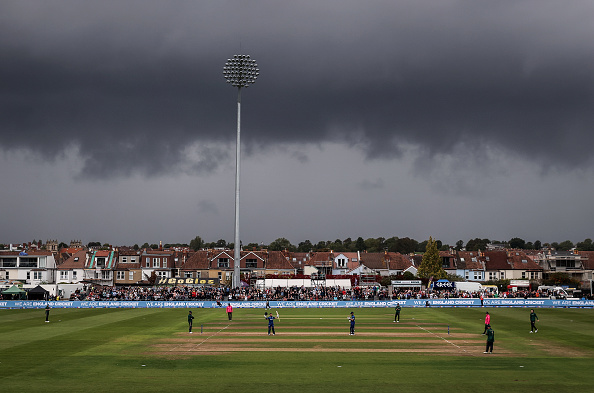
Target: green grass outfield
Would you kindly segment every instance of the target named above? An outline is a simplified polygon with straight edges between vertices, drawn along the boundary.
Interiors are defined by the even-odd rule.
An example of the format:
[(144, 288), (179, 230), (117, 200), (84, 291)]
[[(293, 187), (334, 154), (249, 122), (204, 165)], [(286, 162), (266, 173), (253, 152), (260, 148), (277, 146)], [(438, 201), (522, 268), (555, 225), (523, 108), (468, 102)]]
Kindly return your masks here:
[[(268, 336), (262, 309), (234, 309), (232, 322), (228, 321), (224, 309), (194, 309), (194, 334), (187, 333), (187, 309), (51, 309), (50, 323), (44, 323), (44, 310), (0, 310), (0, 391), (85, 392), (150, 392), (173, 391), (222, 392), (335, 392), (371, 391), (438, 392), (565, 392), (592, 391), (594, 378), (594, 309), (535, 309), (540, 319), (538, 333), (530, 335), (529, 308), (404, 308), (399, 323), (393, 323), (393, 309), (366, 309), (278, 309), (281, 318), (276, 323), (276, 336)], [(483, 335), (485, 310), (490, 312), (496, 336), (494, 355), (483, 354), (486, 339)], [(353, 310), (357, 319), (355, 336), (349, 336), (347, 316)]]

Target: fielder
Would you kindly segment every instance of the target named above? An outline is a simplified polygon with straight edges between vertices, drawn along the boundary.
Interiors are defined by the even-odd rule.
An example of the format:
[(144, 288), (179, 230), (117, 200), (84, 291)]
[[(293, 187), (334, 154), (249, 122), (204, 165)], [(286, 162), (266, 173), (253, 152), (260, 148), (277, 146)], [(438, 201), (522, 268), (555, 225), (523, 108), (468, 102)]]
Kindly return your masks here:
[(534, 333), (538, 332), (538, 330), (535, 325), (535, 322), (539, 320), (533, 309), (531, 309), (530, 318), (531, 325), (531, 329), (530, 333)]
[(399, 303), (397, 303), (397, 305), (395, 309), (395, 313), (394, 322), (399, 322), (401, 307)]
[(187, 319), (188, 319), (189, 329), (189, 333), (193, 333), (192, 330), (194, 315), (193, 317), (192, 312), (190, 309)]

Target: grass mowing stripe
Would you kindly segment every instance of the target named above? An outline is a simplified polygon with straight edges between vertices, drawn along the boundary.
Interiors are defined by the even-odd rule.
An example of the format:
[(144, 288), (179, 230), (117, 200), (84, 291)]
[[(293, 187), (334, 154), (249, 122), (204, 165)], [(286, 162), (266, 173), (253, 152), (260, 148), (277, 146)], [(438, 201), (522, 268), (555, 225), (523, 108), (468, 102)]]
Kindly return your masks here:
[[(75, 314), (71, 312), (67, 313), (57, 313), (50, 318), (50, 323), (46, 324), (43, 319), (22, 319), (19, 324), (14, 323), (15, 329), (7, 332), (3, 331), (3, 338), (0, 342), (0, 349), (7, 349), (12, 347), (29, 343), (36, 341), (46, 340), (70, 334), (74, 332), (80, 332), (86, 329), (96, 329), (111, 324), (121, 323), (130, 319), (146, 317), (155, 314), (156, 311), (149, 309), (138, 309), (136, 313), (124, 312), (124, 309), (117, 309), (113, 310), (81, 310)], [(77, 315), (73, 319), (72, 315)]]
[[(0, 313), (0, 326), (11, 326), (0, 334), (0, 390), (68, 391), (103, 392), (157, 392), (173, 389), (199, 389), (203, 392), (276, 390), (286, 392), (313, 392), (333, 390), (360, 391), (386, 389), (410, 392), (425, 390), (466, 392), (523, 392), (536, 389), (547, 391), (588, 391), (594, 382), (594, 377), (587, 371), (594, 366), (594, 323), (592, 310), (536, 310), (539, 317), (539, 334), (529, 334), (528, 309), (488, 308), (496, 334), (495, 355), (482, 355), (485, 339), (482, 335), (485, 309), (403, 309), (400, 324), (392, 323), (393, 314), (381, 309), (355, 309), (357, 335), (349, 337), (346, 317), (352, 310), (338, 309), (279, 309), (281, 320), (276, 323), (277, 335), (268, 340), (263, 312), (236, 308), (231, 323), (221, 310), (195, 309), (195, 327), (203, 324), (212, 338), (199, 345), (206, 337), (187, 333), (187, 309), (124, 310), (52, 310), (50, 324), (44, 324), (42, 311), (8, 310), (16, 315)], [(19, 329), (37, 337), (14, 347), (10, 342)], [(468, 354), (445, 342), (443, 338), (465, 348)], [(183, 352), (168, 351), (183, 342)], [(63, 334), (51, 332), (59, 327)], [(236, 340), (228, 343), (218, 342), (226, 339)], [(54, 322), (55, 317), (63, 319), (61, 323)], [(453, 333), (447, 336), (448, 325)], [(296, 315), (310, 317), (293, 319)]]

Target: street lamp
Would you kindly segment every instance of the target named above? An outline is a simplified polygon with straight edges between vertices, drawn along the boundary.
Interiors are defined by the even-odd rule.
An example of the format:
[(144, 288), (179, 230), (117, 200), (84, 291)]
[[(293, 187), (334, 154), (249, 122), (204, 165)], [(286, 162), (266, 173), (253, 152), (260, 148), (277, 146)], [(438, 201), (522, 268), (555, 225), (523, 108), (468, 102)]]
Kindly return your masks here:
[(254, 83), (259, 74), (259, 70), (255, 61), (248, 55), (234, 55), (233, 58), (227, 60), (223, 70), (223, 74), (227, 82), (233, 86), (238, 88), (237, 105), (237, 127), (236, 150), (236, 172), (235, 195), (235, 228), (234, 251), (234, 271), (232, 283), (233, 287), (235, 288), (240, 286), (240, 246), (239, 223), (239, 206), (240, 184), (240, 141), (241, 97), (241, 88), (246, 87)]

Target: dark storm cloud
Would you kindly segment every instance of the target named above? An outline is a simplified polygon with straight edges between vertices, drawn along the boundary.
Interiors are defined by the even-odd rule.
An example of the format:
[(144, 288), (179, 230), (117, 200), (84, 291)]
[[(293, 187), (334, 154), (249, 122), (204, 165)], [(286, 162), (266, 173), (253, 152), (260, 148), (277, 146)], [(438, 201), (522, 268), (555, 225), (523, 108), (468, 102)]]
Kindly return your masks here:
[(256, 58), (262, 72), (258, 82), (243, 93), (242, 134), (248, 153), (280, 143), (319, 143), (338, 140), (364, 149), (368, 158), (398, 158), (405, 144), (417, 146), (423, 158), (467, 150), (469, 156), (491, 145), (545, 166), (574, 167), (592, 166), (594, 67), (593, 29), (588, 16), (594, 12), (591, 2), (521, 1), (443, 1), (299, 2), (289, 5), (271, 1), (243, 2), (99, 2), (91, 4), (55, 0), (51, 2), (4, 2), (1, 6), (0, 41), (0, 145), (3, 149), (28, 148), (50, 160), (75, 146), (83, 158), (82, 176), (107, 178), (134, 174), (155, 175), (184, 170), (212, 171), (231, 158), (235, 131), (235, 90), (224, 82), (221, 69), (226, 59), (241, 49)]

